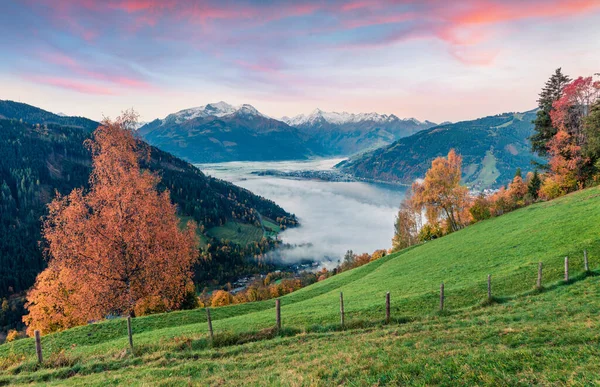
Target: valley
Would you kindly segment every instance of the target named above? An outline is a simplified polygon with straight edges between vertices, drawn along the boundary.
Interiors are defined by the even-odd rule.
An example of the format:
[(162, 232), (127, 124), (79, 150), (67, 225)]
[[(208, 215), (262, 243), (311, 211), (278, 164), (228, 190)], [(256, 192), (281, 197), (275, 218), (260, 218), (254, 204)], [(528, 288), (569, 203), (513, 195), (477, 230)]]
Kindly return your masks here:
[(208, 175), (231, 182), (264, 197), (275, 201), (298, 218), (301, 226), (283, 230), (278, 237), (284, 244), (290, 244), (291, 248), (276, 250), (270, 254), (286, 263), (309, 260), (321, 263), (330, 268), (337, 265), (347, 250), (352, 250), (357, 253), (372, 252), (381, 247), (389, 245), (393, 232), (393, 224), (398, 205), (403, 198), (406, 187), (353, 181), (343, 182), (313, 178), (322, 174), (335, 173), (333, 167), (343, 159), (320, 159), (304, 161), (261, 162), (239, 162), (208, 164), (197, 164), (198, 168)]

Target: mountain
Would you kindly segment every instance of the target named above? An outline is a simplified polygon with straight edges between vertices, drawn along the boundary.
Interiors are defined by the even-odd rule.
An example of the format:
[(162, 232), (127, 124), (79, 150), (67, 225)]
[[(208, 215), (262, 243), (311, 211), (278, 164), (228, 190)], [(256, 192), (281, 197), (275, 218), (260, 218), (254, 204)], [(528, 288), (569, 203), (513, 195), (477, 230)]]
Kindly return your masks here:
[(529, 140), (533, 130), (532, 121), (535, 117), (535, 110), (524, 113), (506, 113), (458, 123), (442, 125), (421, 131), (383, 147), (340, 163), (337, 167), (344, 172), (362, 178), (383, 181), (392, 181), (408, 184), (424, 176), (433, 159), (439, 156), (445, 156), (453, 147), (463, 158), (463, 181), (473, 189), (496, 188), (507, 183), (512, 179), (517, 168), (527, 171), (533, 168), (531, 161), (543, 162), (531, 152)]
[[(66, 126), (50, 122), (56, 119), (49, 113), (32, 106), (6, 101), (0, 101), (0, 114), (11, 112), (10, 119), (0, 119), (0, 248), (0, 298), (9, 293), (22, 291), (31, 286), (36, 276), (46, 266), (39, 247), (41, 223), (40, 219), (46, 212), (46, 204), (52, 200), (56, 191), (66, 195), (74, 188), (87, 186), (91, 165), (91, 155), (83, 143), (99, 124), (90, 120), (73, 117), (63, 117)], [(260, 264), (246, 258), (258, 256), (274, 246), (275, 241), (262, 239), (262, 233), (249, 244), (228, 242), (211, 237), (211, 229), (231, 225), (241, 225), (261, 231), (261, 217), (283, 225), (295, 225), (295, 218), (273, 202), (227, 182), (206, 176), (199, 169), (159, 149), (151, 147), (151, 159), (143, 166), (161, 175), (162, 180), (159, 189), (169, 189), (173, 202), (177, 204), (182, 218), (193, 219), (201, 225), (204, 257), (208, 259), (200, 261), (196, 276), (197, 282), (230, 280), (239, 275), (257, 271)]]
[(20, 120), (24, 122), (33, 123), (44, 125), (51, 124), (56, 124), (64, 126), (81, 128), (89, 130), (94, 130), (98, 125), (98, 123), (89, 119), (82, 117), (68, 117), (61, 113), (55, 114), (27, 104), (5, 100), (0, 100), (0, 119), (13, 119)]
[(251, 105), (232, 106), (224, 102), (219, 102), (195, 108), (187, 109), (169, 115), (165, 118), (155, 120), (141, 127), (138, 132), (151, 144), (193, 163), (236, 161), (265, 161), (303, 159), (321, 153), (310, 145), (310, 140), (297, 129), (277, 120), (271, 118), (259, 112)]
[(282, 120), (289, 125), (297, 128), (308, 135), (315, 144), (327, 155), (348, 155), (386, 145), (416, 132), (437, 125), (428, 121), (421, 122), (413, 118), (407, 119), (401, 119), (392, 114), (364, 113), (355, 114), (349, 113), (327, 112), (317, 109), (307, 116), (303, 114), (290, 118), (283, 116)]
[(233, 106), (224, 102), (217, 102), (194, 108), (186, 109), (151, 122), (141, 127), (138, 131), (149, 143), (194, 163), (233, 161), (264, 161), (305, 159), (311, 156), (330, 156), (349, 155), (389, 144), (396, 140), (436, 125), (428, 121), (421, 122), (415, 119), (401, 119), (394, 115), (367, 113), (360, 114), (325, 112), (318, 109), (309, 115), (301, 115), (291, 118), (285, 117), (280, 121), (263, 114), (250, 105)]

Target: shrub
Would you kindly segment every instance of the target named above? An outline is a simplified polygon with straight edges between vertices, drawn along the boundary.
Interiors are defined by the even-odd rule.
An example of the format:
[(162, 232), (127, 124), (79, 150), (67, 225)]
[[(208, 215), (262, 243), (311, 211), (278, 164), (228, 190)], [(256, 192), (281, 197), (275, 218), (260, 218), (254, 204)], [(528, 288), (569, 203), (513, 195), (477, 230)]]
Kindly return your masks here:
[(224, 306), (229, 305), (233, 303), (233, 297), (229, 292), (222, 290), (217, 290), (213, 295), (211, 302), (211, 306), (213, 307)]
[(432, 225), (428, 224), (425, 224), (421, 229), (419, 233), (419, 241), (427, 241), (439, 238), (443, 236), (444, 234), (443, 230), (439, 224)]
[(13, 330), (9, 330), (7, 335), (6, 338), (6, 342), (12, 342), (21, 338), (21, 336), (17, 330), (11, 329)]
[(551, 177), (545, 179), (539, 192), (539, 196), (544, 200), (551, 200), (557, 198), (566, 194), (566, 193), (561, 186), (556, 180)]
[(482, 194), (473, 202), (473, 205), (468, 209), (475, 222), (478, 222), (489, 218), (492, 216), (491, 211), (491, 205), (488, 199)]

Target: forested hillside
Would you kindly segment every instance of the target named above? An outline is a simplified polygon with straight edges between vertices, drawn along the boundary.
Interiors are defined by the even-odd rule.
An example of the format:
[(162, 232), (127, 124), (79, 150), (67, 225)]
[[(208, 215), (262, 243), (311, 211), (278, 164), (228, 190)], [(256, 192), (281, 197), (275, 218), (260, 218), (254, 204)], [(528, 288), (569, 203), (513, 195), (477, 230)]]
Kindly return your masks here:
[[(90, 134), (90, 126), (86, 128), (29, 122), (19, 119), (4, 120), (0, 121), (0, 225), (0, 297), (27, 289), (45, 265), (39, 245), (41, 218), (46, 212), (46, 205), (54, 196), (56, 191), (65, 195), (74, 188), (87, 186), (91, 165), (90, 154), (83, 144)], [(151, 161), (145, 166), (162, 177), (160, 188), (170, 190), (172, 199), (179, 207), (182, 217), (195, 219), (201, 226), (201, 232), (233, 220), (259, 226), (258, 212), (265, 217), (289, 226), (296, 223), (295, 217), (271, 201), (257, 196), (246, 190), (229, 183), (206, 176), (198, 169), (187, 163), (155, 148), (151, 148)], [(243, 245), (227, 241), (219, 241), (204, 234), (203, 256), (208, 259), (201, 261), (196, 278), (197, 282), (230, 280), (236, 276), (257, 270), (258, 263), (246, 257), (260, 256), (276, 242), (267, 239)], [(28, 107), (26, 117), (42, 117), (43, 111), (36, 113), (33, 107)]]
[(92, 130), (96, 128), (98, 123), (87, 118), (79, 117), (61, 116), (44, 110), (27, 104), (5, 100), (0, 100), (0, 119), (15, 119), (23, 122), (41, 124), (55, 124)]
[(463, 181), (473, 189), (496, 188), (505, 184), (511, 180), (517, 168), (528, 171), (533, 169), (532, 161), (542, 162), (543, 160), (531, 153), (529, 139), (533, 132), (532, 121), (535, 117), (535, 111), (523, 113), (506, 113), (458, 123), (442, 125), (419, 132), (411, 136), (401, 139), (386, 147), (381, 148), (341, 163), (338, 167), (345, 172), (361, 178), (385, 181), (393, 181), (409, 184), (416, 179), (423, 177), (432, 160), (437, 157), (446, 155), (450, 149), (455, 149), (463, 158)]

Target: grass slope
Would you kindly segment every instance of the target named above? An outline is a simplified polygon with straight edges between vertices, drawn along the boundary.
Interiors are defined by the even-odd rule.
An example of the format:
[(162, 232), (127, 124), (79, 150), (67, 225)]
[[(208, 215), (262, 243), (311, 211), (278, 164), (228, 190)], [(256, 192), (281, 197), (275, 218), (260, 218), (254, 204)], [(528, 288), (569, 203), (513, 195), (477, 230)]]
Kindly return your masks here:
[[(582, 250), (587, 248), (593, 270), (597, 268), (600, 246), (597, 225), (600, 215), (600, 187), (579, 192), (551, 202), (537, 204), (475, 225), (440, 239), (395, 254), (282, 297), (283, 337), (244, 345), (232, 345), (273, 336), (274, 301), (268, 301), (218, 308), (212, 311), (217, 344), (229, 346), (209, 350), (204, 310), (183, 311), (134, 319), (135, 358), (122, 350), (127, 347), (125, 322), (121, 319), (94, 324), (43, 337), (43, 346), (49, 360), (43, 367), (37, 366), (31, 338), (0, 346), (0, 382), (19, 383), (55, 381), (59, 383), (127, 383), (160, 382), (168, 384), (193, 382), (283, 384), (300, 385), (321, 382), (329, 383), (376, 384), (411, 382), (452, 384), (460, 380), (481, 384), (591, 384), (599, 382), (592, 371), (600, 358), (598, 320), (598, 277), (582, 277)], [(384, 295), (388, 290), (392, 295), (392, 315), (396, 324), (380, 329), (384, 311)], [(339, 332), (339, 291), (344, 292), (348, 331)], [(500, 304), (484, 307), (487, 274), (492, 274), (493, 292)], [(544, 261), (544, 293), (531, 291), (535, 283), (538, 261)], [(439, 285), (445, 282), (448, 312), (441, 315), (437, 312)], [(563, 258), (571, 256), (571, 273), (575, 283), (563, 287)]]
[(262, 229), (251, 224), (246, 224), (232, 221), (228, 221), (222, 226), (214, 227), (208, 230), (207, 234), (220, 240), (227, 240), (244, 246), (251, 243), (260, 241), (263, 237), (263, 233)]

